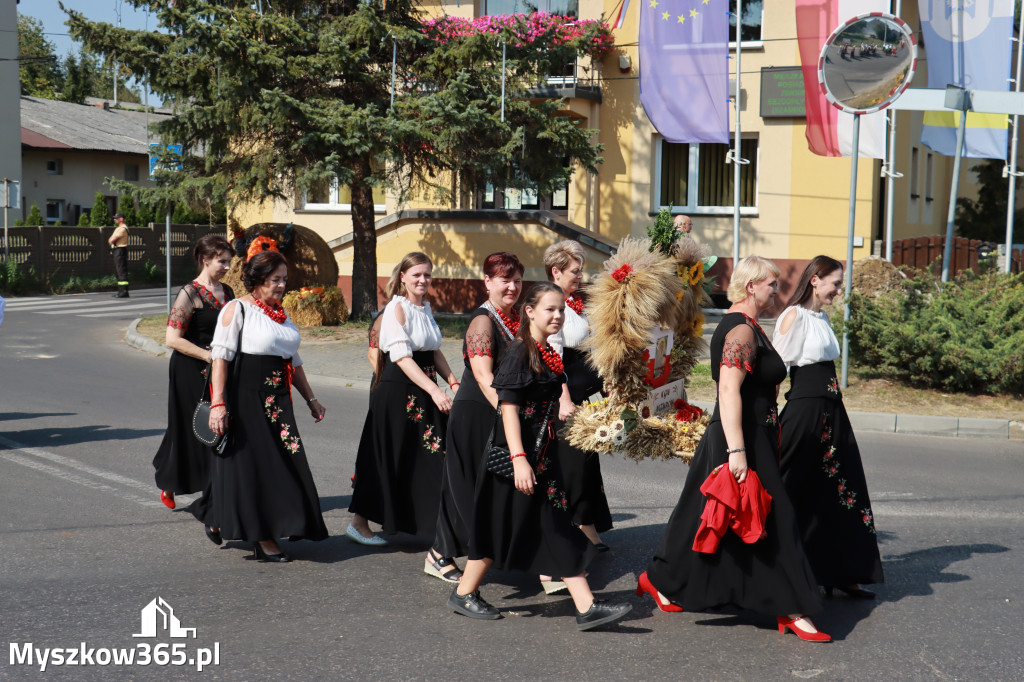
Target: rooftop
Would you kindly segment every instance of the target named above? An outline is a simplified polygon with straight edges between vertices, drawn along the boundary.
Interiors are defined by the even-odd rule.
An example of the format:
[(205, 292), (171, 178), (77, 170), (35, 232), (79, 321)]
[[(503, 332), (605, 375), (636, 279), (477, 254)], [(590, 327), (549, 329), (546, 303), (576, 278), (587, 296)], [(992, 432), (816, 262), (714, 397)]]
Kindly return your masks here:
[(137, 105), (131, 104), (124, 105), (133, 109), (110, 108), (110, 101), (89, 98), (87, 105), (34, 97), (21, 96), (21, 138), (23, 149), (54, 149), (127, 153), (149, 155), (149, 141), (158, 142), (157, 138), (147, 134), (147, 125), (169, 118), (171, 114), (168, 110), (158, 110), (148, 114)]

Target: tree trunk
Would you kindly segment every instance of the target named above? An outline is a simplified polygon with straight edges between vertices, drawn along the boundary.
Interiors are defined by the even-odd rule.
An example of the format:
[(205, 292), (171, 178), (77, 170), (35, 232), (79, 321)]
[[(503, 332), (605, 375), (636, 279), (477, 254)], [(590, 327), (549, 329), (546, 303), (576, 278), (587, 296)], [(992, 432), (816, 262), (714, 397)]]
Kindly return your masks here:
[(377, 270), (375, 216), (372, 189), (362, 181), (371, 175), (369, 158), (360, 158), (353, 165), (354, 175), (351, 186), (353, 237), (352, 295), (351, 308), (352, 315), (356, 317), (364, 317), (377, 310)]

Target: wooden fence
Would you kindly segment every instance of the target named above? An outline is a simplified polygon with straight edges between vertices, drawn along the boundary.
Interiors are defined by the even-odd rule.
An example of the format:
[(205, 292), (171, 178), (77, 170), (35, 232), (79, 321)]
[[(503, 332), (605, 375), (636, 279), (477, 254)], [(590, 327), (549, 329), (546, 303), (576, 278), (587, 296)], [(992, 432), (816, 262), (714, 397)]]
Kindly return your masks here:
[[(926, 236), (893, 241), (893, 264), (897, 266), (904, 265), (923, 270), (933, 263), (940, 268), (944, 250), (945, 240), (944, 236)], [(999, 247), (994, 243), (955, 237), (952, 250), (951, 276), (964, 269), (979, 270), (979, 253), (989, 252), (996, 253)], [(1024, 271), (1024, 254), (1021, 249), (1013, 249), (1012, 253), (1011, 272), (1018, 273)]]
[[(54, 277), (79, 276), (103, 276), (114, 272), (113, 261), (108, 241), (115, 227), (8, 227), (10, 257), (13, 262), (34, 268), (37, 277), (46, 282)], [(166, 229), (164, 225), (151, 224), (147, 227), (129, 227), (128, 262), (130, 271), (134, 271), (141, 264), (149, 261), (163, 268), (166, 262)], [(211, 233), (226, 234), (226, 226), (171, 224), (171, 272), (193, 269), (192, 250), (198, 238)], [(0, 257), (3, 253), (3, 235), (0, 231)]]

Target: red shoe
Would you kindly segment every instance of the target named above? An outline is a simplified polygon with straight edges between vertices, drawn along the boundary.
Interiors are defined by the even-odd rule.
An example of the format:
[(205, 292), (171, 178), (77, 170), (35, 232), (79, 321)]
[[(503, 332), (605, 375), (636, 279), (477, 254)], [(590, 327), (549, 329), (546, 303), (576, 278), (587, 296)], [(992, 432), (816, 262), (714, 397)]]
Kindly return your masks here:
[(636, 592), (636, 596), (642, 596), (644, 592), (650, 594), (655, 601), (659, 609), (665, 612), (682, 612), (684, 609), (680, 606), (671, 602), (663, 602), (659, 597), (657, 589), (650, 583), (646, 570), (638, 577), (638, 584)]
[(161, 490), (160, 497), (162, 503), (170, 509), (174, 510), (176, 506), (174, 498), (174, 493)]
[(789, 629), (801, 639), (805, 641), (818, 642), (827, 642), (831, 641), (831, 637), (823, 632), (810, 632), (802, 629), (795, 624), (799, 618), (791, 619), (787, 617), (781, 616), (777, 617), (779, 633), (785, 634), (787, 628)]

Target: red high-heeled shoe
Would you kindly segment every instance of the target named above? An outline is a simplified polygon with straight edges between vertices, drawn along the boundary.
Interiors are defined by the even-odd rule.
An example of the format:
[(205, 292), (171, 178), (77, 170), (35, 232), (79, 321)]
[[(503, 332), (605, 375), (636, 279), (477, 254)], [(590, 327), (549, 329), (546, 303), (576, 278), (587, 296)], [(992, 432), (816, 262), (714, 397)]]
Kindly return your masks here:
[(174, 510), (176, 506), (174, 498), (173, 493), (169, 493), (161, 489), (160, 498), (163, 504), (170, 509)]
[(644, 592), (650, 594), (655, 601), (659, 609), (665, 612), (682, 612), (684, 609), (680, 606), (671, 602), (663, 602), (659, 597), (658, 590), (651, 584), (646, 571), (639, 575), (636, 596), (642, 596)]
[(820, 631), (814, 632), (810, 632), (802, 629), (795, 624), (799, 618), (793, 619), (782, 616), (777, 617), (779, 633), (785, 634), (787, 628), (804, 641), (819, 642), (827, 642), (831, 641), (831, 637), (827, 634)]

